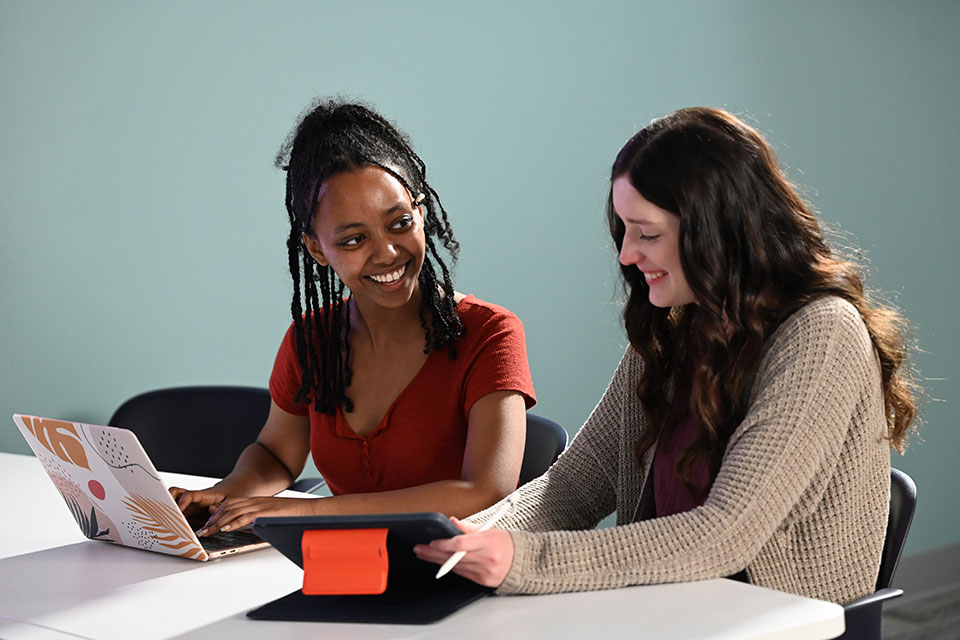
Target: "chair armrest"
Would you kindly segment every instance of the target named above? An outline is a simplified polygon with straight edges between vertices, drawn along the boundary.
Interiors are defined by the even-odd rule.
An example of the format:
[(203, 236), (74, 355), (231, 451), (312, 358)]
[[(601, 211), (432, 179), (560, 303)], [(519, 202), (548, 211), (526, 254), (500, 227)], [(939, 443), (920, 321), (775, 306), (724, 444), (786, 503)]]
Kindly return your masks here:
[(884, 601), (902, 595), (903, 591), (897, 588), (884, 588), (844, 605), (845, 633), (836, 640), (879, 640), (882, 635), (881, 631), (882, 621), (882, 605)]
[(879, 604), (886, 600), (901, 596), (904, 590), (897, 588), (885, 588), (853, 601), (844, 605), (845, 612), (856, 611), (860, 609), (866, 609)]

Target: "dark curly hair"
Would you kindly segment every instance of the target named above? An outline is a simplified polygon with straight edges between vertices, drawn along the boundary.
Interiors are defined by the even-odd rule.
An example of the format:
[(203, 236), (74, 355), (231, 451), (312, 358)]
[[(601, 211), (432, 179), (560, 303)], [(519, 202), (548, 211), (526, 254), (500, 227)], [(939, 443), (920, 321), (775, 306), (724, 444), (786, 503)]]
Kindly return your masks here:
[[(717, 472), (729, 437), (746, 414), (750, 386), (768, 338), (785, 319), (807, 303), (822, 296), (835, 295), (850, 301), (862, 316), (880, 360), (889, 441), (900, 452), (916, 413), (911, 372), (907, 366), (906, 320), (890, 306), (874, 301), (865, 290), (857, 264), (833, 254), (817, 219), (780, 168), (770, 146), (758, 132), (728, 112), (698, 106), (676, 111), (641, 130), (627, 142), (612, 165), (611, 182), (624, 176), (646, 200), (680, 217), (679, 252), (684, 275), (698, 303), (683, 307), (657, 308), (648, 301), (649, 286), (638, 269), (620, 265), (628, 296), (623, 316), (629, 340), (646, 364), (637, 389), (651, 425), (635, 445), (638, 462), (658, 438), (679, 419), (671, 410), (667, 384), (674, 386), (674, 392), (690, 394), (689, 414), (697, 425), (698, 437), (678, 458), (678, 475), (691, 490), (695, 460), (706, 455), (712, 474)], [(606, 210), (609, 229), (619, 251), (626, 229), (613, 208), (612, 187)]]
[(438, 252), (436, 237), (455, 262), (459, 251), (447, 214), (436, 192), (426, 180), (426, 165), (414, 151), (407, 137), (374, 110), (364, 105), (327, 98), (317, 100), (307, 111), (281, 148), (275, 164), (286, 172), (286, 205), (290, 226), (287, 243), (289, 268), (293, 281), (292, 313), (296, 353), (302, 370), (301, 386), (296, 397), (297, 402), (312, 401), (317, 411), (332, 415), (341, 404), (349, 412), (354, 407), (346, 393), (351, 381), (349, 338), (349, 307), (343, 296), (345, 287), (331, 268), (319, 264), (307, 253), (301, 234), (310, 234), (319, 190), (326, 180), (338, 173), (373, 166), (386, 170), (405, 187), (414, 199), (422, 195), (421, 205), (425, 208), (424, 233), (428, 251), (419, 276), (422, 299), (420, 319), (425, 335), (425, 352), (447, 348), (451, 358), (456, 358), (454, 341), (463, 334), (463, 326), (455, 310), (454, 292), (450, 271)]

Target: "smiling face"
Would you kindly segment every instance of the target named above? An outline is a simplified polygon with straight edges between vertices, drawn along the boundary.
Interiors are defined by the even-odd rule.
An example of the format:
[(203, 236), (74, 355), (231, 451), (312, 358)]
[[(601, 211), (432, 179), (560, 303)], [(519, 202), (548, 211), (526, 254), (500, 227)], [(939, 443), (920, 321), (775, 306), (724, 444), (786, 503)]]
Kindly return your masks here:
[(679, 248), (680, 221), (679, 216), (655, 205), (644, 198), (634, 187), (626, 176), (621, 176), (612, 182), (612, 196), (615, 212), (625, 226), (625, 232), (619, 256), (620, 263), (626, 266), (636, 266), (643, 274), (649, 289), (649, 300), (654, 306), (661, 307), (681, 306), (695, 302), (694, 295), (687, 282), (682, 269)]
[(356, 170), (334, 174), (321, 185), (314, 213), (312, 232), (302, 236), (310, 255), (321, 265), (331, 267), (350, 290), (359, 307), (371, 304), (388, 308), (399, 308), (409, 303), (419, 292), (418, 279), (425, 255), (425, 241), (422, 210), (414, 205), (410, 192), (392, 175), (379, 167), (367, 166)]

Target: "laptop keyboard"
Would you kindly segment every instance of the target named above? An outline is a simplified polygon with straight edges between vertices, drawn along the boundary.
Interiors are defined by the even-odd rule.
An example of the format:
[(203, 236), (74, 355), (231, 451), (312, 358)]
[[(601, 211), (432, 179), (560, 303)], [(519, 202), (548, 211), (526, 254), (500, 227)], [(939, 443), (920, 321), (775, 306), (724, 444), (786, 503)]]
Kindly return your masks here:
[(204, 549), (208, 551), (218, 551), (227, 548), (242, 546), (262, 542), (262, 538), (249, 531), (241, 530), (235, 531), (221, 532), (209, 537), (200, 537), (199, 540)]

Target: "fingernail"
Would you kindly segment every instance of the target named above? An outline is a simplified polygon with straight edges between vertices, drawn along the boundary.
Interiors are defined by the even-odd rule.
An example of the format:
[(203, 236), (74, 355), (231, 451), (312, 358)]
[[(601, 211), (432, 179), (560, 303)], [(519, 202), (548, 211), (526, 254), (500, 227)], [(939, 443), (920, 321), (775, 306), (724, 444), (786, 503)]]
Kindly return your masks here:
[(220, 531), (227, 531), (231, 529), (231, 525), (227, 524), (229, 525), (223, 525), (225, 526), (221, 527)]
[(200, 529), (196, 532), (197, 537), (202, 537), (206, 535), (207, 531), (205, 527)]

